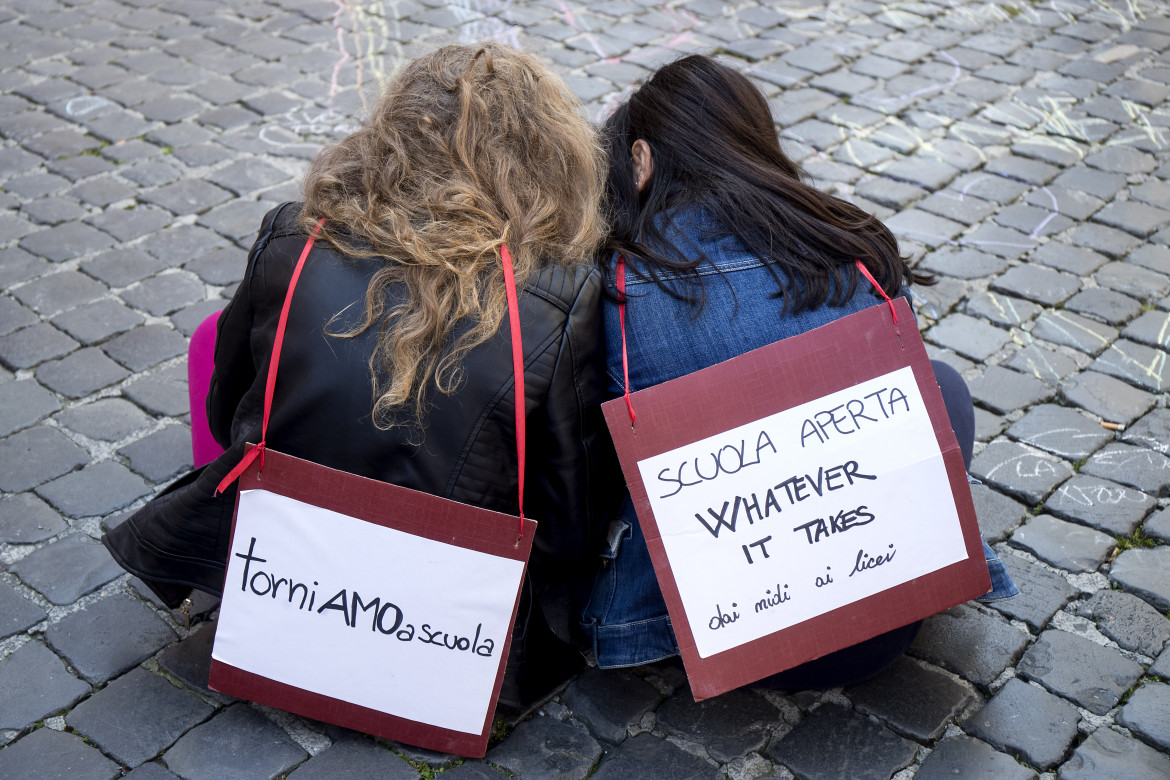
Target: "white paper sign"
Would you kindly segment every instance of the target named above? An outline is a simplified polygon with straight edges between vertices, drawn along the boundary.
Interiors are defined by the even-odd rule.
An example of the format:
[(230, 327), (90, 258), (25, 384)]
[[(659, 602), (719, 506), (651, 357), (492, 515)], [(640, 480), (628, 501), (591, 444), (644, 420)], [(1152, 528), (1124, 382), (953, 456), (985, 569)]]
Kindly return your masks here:
[(642, 461), (638, 464), (700, 657), (709, 657), (965, 559), (966, 550), (941, 453), (911, 368), (906, 367), (805, 404)]
[(213, 658), (234, 667), (338, 699), (430, 725), (477, 735), (483, 728), (524, 563), (434, 541), (376, 525), (263, 490), (241, 492)]

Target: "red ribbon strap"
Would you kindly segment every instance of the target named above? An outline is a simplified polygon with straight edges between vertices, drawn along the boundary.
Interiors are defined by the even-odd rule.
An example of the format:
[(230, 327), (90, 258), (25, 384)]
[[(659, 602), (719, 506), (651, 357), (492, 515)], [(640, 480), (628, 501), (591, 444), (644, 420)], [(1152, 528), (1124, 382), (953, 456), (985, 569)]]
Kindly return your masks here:
[[(620, 297), (619, 306), (619, 317), (622, 339), (622, 362), (625, 387), (624, 396), (628, 409), (632, 428), (636, 418), (632, 402), (630, 388), (626, 333), (626, 299), (625, 260), (623, 255), (619, 254), (615, 271), (616, 277), (616, 286)], [(858, 259), (854, 261), (862, 274), (882, 296), (889, 305), (893, 318), (893, 323), (897, 325), (897, 313), (892, 300), (885, 292), (862, 262)]]
[(892, 299), (888, 296), (884, 290), (876, 281), (870, 272), (860, 260), (856, 258), (855, 262), (857, 267), (865, 278), (869, 281), (885, 300), (889, 304), (893, 319), (893, 324), (897, 325), (897, 314)]
[(626, 295), (625, 262), (624, 256), (619, 253), (615, 272), (617, 289), (620, 297), (619, 306), (619, 317), (622, 340), (622, 359), (624, 382), (624, 398), (627, 405), (632, 429), (634, 426), (636, 417), (631, 398), (629, 376), (629, 367), (625, 324), (626, 316)]
[[(216, 488), (215, 495), (222, 493), (258, 458), (263, 469), (267, 429), (270, 417), (280, 357), (293, 295), (305, 263), (320, 230), (326, 221), (323, 217), (315, 226), (303, 249), (291, 276), (276, 330), (266, 381), (261, 437), (260, 442), (248, 450), (237, 465), (226, 475)], [(526, 420), (524, 378), (524, 364), (517, 296), (512, 258), (506, 246), (501, 245), (501, 253), (509, 312), (515, 384), (515, 417), (518, 470), (520, 533), (523, 536), (524, 522), (523, 506), (526, 440)]]
[(514, 376), (516, 446), (517, 447), (520, 532), (522, 537), (524, 528), (524, 514), (523, 510), (525, 470), (526, 436), (526, 420), (524, 374), (524, 359), (518, 307), (518, 299), (511, 254), (505, 245), (501, 245), (501, 254), (509, 313)]
[(313, 229), (304, 247), (292, 274), (278, 321), (266, 382), (261, 437), (260, 442), (249, 450), (237, 465), (224, 478), (216, 488), (215, 495), (222, 493), (239, 477), (256, 458), (260, 457), (260, 468), (263, 469), (264, 460), (263, 455), (266, 448), (266, 435), (271, 409), (279, 362), (289, 312), (294, 291), (309, 253), (321, 228), (326, 221), (323, 217)]

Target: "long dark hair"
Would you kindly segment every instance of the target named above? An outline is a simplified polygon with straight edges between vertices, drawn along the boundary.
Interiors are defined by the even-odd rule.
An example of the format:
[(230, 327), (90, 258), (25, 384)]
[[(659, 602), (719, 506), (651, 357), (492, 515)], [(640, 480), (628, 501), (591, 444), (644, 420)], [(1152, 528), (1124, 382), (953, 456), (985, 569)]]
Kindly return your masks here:
[[(631, 271), (662, 286), (670, 294), (702, 305), (701, 285), (697, 297), (666, 280), (680, 277), (698, 280), (697, 266), (705, 259), (698, 247), (678, 247), (664, 233), (675, 207), (692, 206), (704, 212), (723, 233), (731, 233), (770, 268), (779, 285), (783, 313), (795, 313), (825, 304), (842, 305), (854, 295), (859, 275), (853, 261), (860, 258), (888, 294), (895, 295), (904, 283), (933, 284), (932, 277), (912, 271), (899, 253), (895, 237), (878, 219), (852, 204), (822, 192), (802, 181), (802, 171), (781, 149), (766, 98), (744, 75), (707, 57), (693, 54), (662, 67), (620, 106), (604, 125), (603, 140), (609, 159), (607, 194), (611, 232), (606, 242), (607, 257), (616, 251), (631, 259)], [(641, 138), (653, 152), (654, 174), (640, 194), (633, 176), (631, 145)], [(653, 248), (674, 248), (671, 259)]]

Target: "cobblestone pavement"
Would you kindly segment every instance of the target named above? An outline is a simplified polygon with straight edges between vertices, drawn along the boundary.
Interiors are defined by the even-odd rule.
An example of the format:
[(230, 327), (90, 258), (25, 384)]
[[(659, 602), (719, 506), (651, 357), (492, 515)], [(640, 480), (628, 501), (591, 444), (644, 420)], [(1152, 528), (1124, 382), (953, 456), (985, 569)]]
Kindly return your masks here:
[[(749, 778), (1167, 778), (1170, 772), (1170, 418), (1165, 391), (1170, 373), (1170, 8), (1148, 0), (724, 2), (428, 0), (4, 0), (0, 19), (0, 622), (0, 777), (132, 778), (312, 777), (445, 777)], [(493, 746), (485, 761), (464, 761), (382, 742), (220, 696), (204, 689), (215, 601), (197, 598), (189, 627), (120, 571), (95, 539), (189, 465), (185, 346), (194, 326), (231, 296), (260, 216), (276, 202), (297, 198), (299, 176), (322, 143), (351, 131), (378, 85), (404, 58), (449, 39), (496, 38), (539, 52), (556, 63), (596, 118), (651, 67), (686, 51), (717, 52), (750, 73), (767, 92), (787, 148), (820, 184), (885, 219), (916, 263), (942, 277), (919, 301), (920, 323), (933, 353), (964, 372), (979, 406), (975, 498), (981, 522), (1024, 593), (997, 606), (964, 605), (929, 619), (908, 656), (874, 680), (843, 690), (785, 695), (745, 689), (696, 705), (677, 666), (583, 673), (556, 699)]]

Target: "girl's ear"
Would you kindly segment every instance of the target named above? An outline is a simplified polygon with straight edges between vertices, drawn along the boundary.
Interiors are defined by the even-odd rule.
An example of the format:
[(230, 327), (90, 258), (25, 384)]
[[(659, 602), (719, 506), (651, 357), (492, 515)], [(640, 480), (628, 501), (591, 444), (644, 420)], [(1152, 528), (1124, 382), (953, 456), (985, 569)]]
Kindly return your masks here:
[(633, 161), (633, 172), (637, 190), (640, 194), (653, 176), (654, 168), (653, 154), (647, 142), (641, 138), (633, 143), (631, 150)]

